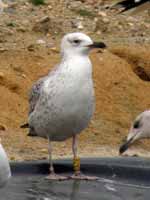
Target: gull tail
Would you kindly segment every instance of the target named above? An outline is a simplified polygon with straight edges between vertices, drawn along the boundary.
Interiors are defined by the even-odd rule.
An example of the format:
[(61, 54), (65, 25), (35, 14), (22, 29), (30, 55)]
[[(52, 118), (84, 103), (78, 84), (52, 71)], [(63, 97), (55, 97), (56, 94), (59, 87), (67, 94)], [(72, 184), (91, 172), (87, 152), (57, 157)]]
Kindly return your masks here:
[(27, 136), (33, 136), (31, 137), (36, 136), (37, 136), (37, 135), (34, 130), (34, 128), (28, 126), (30, 125), (27, 123), (24, 124), (19, 127), (24, 129), (25, 128), (29, 128), (29, 134), (28, 132)]
[(121, 1), (116, 1), (116, 2), (113, 6), (112, 4), (112, 8), (119, 8), (121, 9), (118, 14), (121, 13), (125, 12), (126, 11), (131, 10), (133, 11), (129, 13), (132, 15), (134, 15), (141, 11), (146, 10), (150, 8), (150, 1), (148, 0), (119, 0)]
[(29, 124), (27, 123), (26, 123), (22, 125), (21, 124), (20, 128), (29, 128)]

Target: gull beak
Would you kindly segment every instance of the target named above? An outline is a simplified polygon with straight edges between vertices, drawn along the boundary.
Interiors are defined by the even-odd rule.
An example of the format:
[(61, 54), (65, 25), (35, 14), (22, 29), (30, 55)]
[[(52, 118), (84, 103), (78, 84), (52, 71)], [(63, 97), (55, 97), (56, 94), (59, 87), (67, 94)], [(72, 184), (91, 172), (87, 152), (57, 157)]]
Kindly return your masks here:
[(131, 144), (133, 140), (133, 137), (121, 145), (119, 149), (119, 153), (122, 154), (128, 149)]
[(107, 47), (105, 44), (106, 43), (100, 42), (94, 42), (91, 44), (87, 46), (92, 49), (95, 48), (102, 48), (103, 49)]

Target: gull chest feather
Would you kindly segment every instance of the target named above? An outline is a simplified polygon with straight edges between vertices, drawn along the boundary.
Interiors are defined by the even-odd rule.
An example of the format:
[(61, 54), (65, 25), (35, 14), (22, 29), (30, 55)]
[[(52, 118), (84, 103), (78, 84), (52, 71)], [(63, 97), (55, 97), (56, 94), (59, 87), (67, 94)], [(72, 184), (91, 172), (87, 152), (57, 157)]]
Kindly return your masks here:
[[(49, 133), (52, 140), (58, 141), (59, 140), (65, 140), (65, 139), (81, 132), (85, 128), (86, 128), (93, 114), (94, 110), (94, 94), (92, 76), (92, 67), (89, 59), (85, 60), (79, 62), (78, 60), (73, 60), (62, 64), (66, 67), (59, 68), (52, 80), (50, 76), (45, 82), (43, 90), (43, 95), (41, 95), (37, 109), (34, 113), (33, 119), (32, 123), (35, 123), (36, 131), (41, 136), (45, 136)], [(38, 117), (41, 120), (37, 120)]]

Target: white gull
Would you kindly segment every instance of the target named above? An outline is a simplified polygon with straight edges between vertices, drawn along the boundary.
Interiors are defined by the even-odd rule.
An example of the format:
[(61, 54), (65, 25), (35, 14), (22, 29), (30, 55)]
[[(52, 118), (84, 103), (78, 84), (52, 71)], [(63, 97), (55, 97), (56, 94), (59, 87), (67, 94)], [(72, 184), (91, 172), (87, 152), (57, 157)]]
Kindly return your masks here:
[(129, 132), (129, 133), (126, 140), (121, 146), (119, 150), (120, 154), (124, 153), (134, 141), (144, 138), (150, 138), (150, 110), (147, 110), (143, 112), (138, 115), (132, 124), (130, 129)]
[(51, 154), (52, 150), (51, 145), (51, 141), (63, 141), (71, 137), (73, 138), (72, 149), (73, 150), (74, 162), (75, 178), (86, 178), (80, 174), (80, 160), (77, 155), (77, 134), (78, 134), (87, 127), (93, 115), (95, 106), (95, 101), (93, 85), (92, 72), (92, 65), (90, 60), (88, 56), (90, 50), (94, 48), (105, 48), (106, 46), (103, 42), (95, 43), (93, 42), (90, 37), (82, 33), (69, 33), (64, 36), (61, 43), (61, 61), (59, 65), (51, 72), (46, 76), (38, 80), (33, 86), (31, 91), (29, 100), (30, 104), (30, 109), (29, 113), (28, 124), (23, 125), (22, 127), (30, 127), (30, 136), (38, 136), (48, 138), (49, 142), (50, 173), (49, 178), (52, 179), (61, 179), (63, 178), (55, 174), (52, 162)]

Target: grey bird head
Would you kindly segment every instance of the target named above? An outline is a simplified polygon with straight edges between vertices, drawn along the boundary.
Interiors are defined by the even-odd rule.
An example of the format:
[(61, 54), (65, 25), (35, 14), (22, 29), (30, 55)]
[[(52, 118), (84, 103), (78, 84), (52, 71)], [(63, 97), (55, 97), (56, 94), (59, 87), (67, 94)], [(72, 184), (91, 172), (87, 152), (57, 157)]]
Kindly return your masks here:
[(150, 138), (150, 111), (148, 111), (150, 110), (146, 111), (137, 116), (137, 117), (133, 123), (131, 127), (127, 138), (125, 142), (120, 146), (119, 153), (121, 154), (125, 152), (134, 141), (144, 138)]
[(67, 55), (65, 56), (74, 55), (87, 55), (91, 49), (96, 48), (102, 48), (102, 49), (106, 48), (106, 45), (102, 42), (93, 42), (91, 38), (85, 34), (78, 32), (74, 32), (76, 33), (70, 33), (65, 35), (62, 40), (61, 45), (61, 52), (62, 56)]

